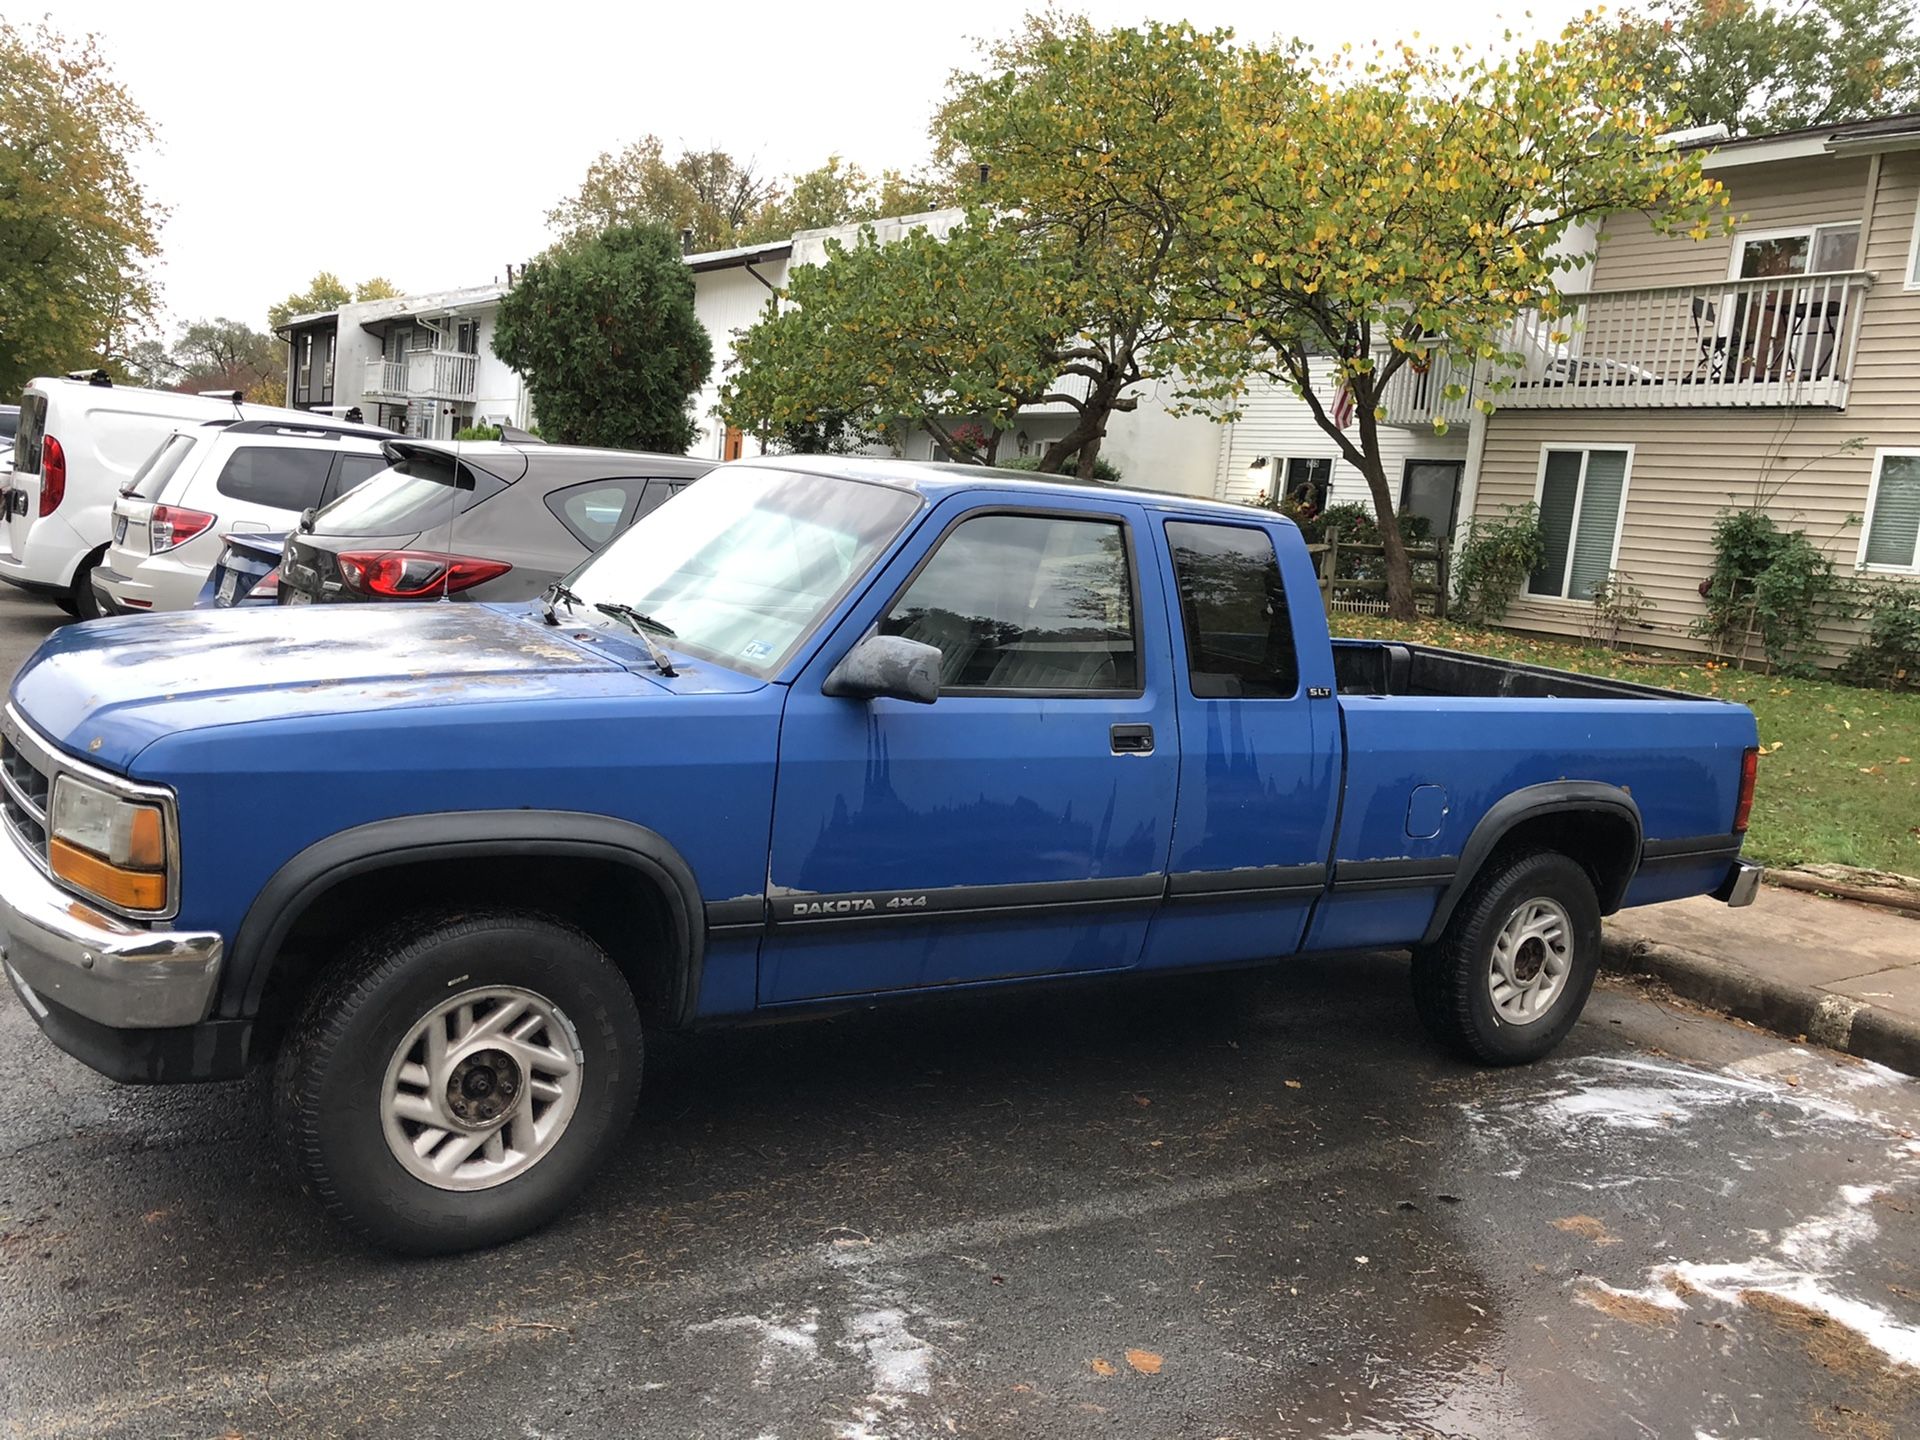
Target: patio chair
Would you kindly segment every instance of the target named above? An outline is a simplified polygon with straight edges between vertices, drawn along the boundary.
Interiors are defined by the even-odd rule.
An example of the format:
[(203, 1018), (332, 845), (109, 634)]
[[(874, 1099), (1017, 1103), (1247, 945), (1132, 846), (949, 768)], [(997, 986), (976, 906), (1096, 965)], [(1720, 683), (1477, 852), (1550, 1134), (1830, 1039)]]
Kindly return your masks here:
[[(1730, 335), (1719, 332), (1717, 324), (1717, 306), (1704, 297), (1696, 296), (1691, 300), (1691, 314), (1699, 351), (1699, 359), (1687, 380), (1714, 382), (1722, 379), (1727, 365)], [(1736, 308), (1734, 329), (1738, 329), (1740, 311)], [(1745, 302), (1742, 296), (1735, 306)]]

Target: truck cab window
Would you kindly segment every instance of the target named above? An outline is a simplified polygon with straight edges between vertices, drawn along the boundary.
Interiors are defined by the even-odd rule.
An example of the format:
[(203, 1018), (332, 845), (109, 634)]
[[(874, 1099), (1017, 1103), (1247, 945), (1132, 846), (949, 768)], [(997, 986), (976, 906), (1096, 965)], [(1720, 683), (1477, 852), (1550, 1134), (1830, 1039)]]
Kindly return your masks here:
[(1129, 554), (1122, 526), (1112, 521), (997, 513), (966, 520), (949, 533), (884, 621), (881, 631), (930, 643), (942, 650), (942, 690), (1095, 694), (1139, 691), (1140, 673)]
[(1261, 528), (1170, 521), (1165, 527), (1177, 581), (1192, 693), (1199, 698), (1291, 698), (1298, 690), (1299, 670), (1284, 587), (1271, 537)]

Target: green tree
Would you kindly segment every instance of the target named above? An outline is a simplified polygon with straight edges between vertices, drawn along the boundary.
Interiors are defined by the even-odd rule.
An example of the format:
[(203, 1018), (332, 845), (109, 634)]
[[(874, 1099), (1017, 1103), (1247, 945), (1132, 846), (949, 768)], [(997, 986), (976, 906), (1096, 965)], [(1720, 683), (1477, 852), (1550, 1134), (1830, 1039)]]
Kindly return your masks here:
[(148, 266), (158, 252), (157, 232), (166, 212), (150, 199), (135, 175), (134, 158), (154, 137), (148, 117), (115, 79), (93, 36), (71, 40), (44, 25), (17, 26), (0, 18), (0, 393), (12, 397), (34, 375), (102, 364), (118, 370), (153, 321), (157, 298)]
[(624, 226), (552, 250), (533, 261), (499, 306), (494, 352), (525, 377), (546, 436), (558, 442), (683, 453), (697, 432), (690, 415), (691, 401), (713, 368), (711, 341), (694, 313), (694, 286), (675, 237), (659, 226)]
[(1769, 133), (1906, 111), (1920, 106), (1920, 21), (1912, 0), (1804, 0), (1785, 6), (1746, 0), (1659, 0), (1646, 15), (1627, 17), (1622, 23), (1633, 61), (1656, 80), (1657, 99), (1671, 103), (1686, 126), (1725, 124), (1733, 134)]
[[(1381, 435), (1388, 385), (1404, 364), (1425, 364), (1438, 349), (1483, 364), (1517, 366), (1512, 326), (1524, 311), (1558, 312), (1558, 279), (1586, 257), (1563, 252), (1575, 225), (1624, 211), (1648, 210), (1659, 228), (1703, 237), (1726, 222), (1724, 189), (1702, 174), (1699, 155), (1658, 143), (1668, 118), (1650, 113), (1643, 74), (1630, 67), (1619, 30), (1583, 23), (1513, 54), (1441, 53), (1407, 47), (1316, 62), (1287, 45), (1246, 50), (1225, 94), (1221, 199), (1200, 218), (1217, 321), (1182, 351), (1192, 396), (1231, 403), (1250, 376), (1268, 376), (1300, 393), (1319, 427), (1366, 480), (1380, 524), (1391, 614), (1412, 617), (1411, 574), (1384, 465)], [(1316, 391), (1310, 363), (1331, 358), (1334, 393)], [(1337, 390), (1351, 392), (1356, 433), (1337, 424)]]
[(670, 161), (659, 138), (648, 134), (617, 153), (604, 151), (590, 166), (578, 190), (548, 213), (547, 220), (568, 242), (587, 239), (609, 228), (648, 225), (660, 226), (676, 237), (689, 230), (694, 250), (721, 249), (740, 242), (741, 231), (778, 196), (778, 183), (758, 173), (752, 162), (742, 162), (723, 150), (689, 151)]
[(779, 305), (741, 335), (735, 350), (736, 368), (723, 387), (719, 409), (728, 423), (772, 441), (821, 427), (881, 432), (923, 426), (951, 456), (991, 463), (1021, 407), (1045, 396), (1054, 382), (1064, 332), (1053, 295), (1060, 278), (1024, 246), (1017, 234), (976, 218), (944, 238), (921, 229), (883, 246), (868, 231), (852, 249), (830, 242), (828, 262), (795, 270)]
[(1202, 214), (1223, 201), (1219, 155), (1224, 133), (1222, 108), (1235, 63), (1228, 32), (1201, 32), (1184, 23), (1100, 31), (1084, 18), (1049, 13), (1032, 17), (1014, 37), (989, 47), (984, 73), (959, 75), (935, 123), (938, 154), (949, 167), (985, 166), (984, 202), (997, 208), (1000, 226), (1016, 231), (1059, 279), (1054, 301), (1073, 338), (1061, 348), (1059, 398), (1075, 409), (1075, 424), (1044, 453), (1040, 469), (1057, 472), (1073, 460), (1082, 478), (1091, 475), (1111, 415), (1136, 408), (1141, 384), (1169, 375), (1176, 342), (1187, 335), (1195, 309), (1193, 290), (1201, 256), (1196, 227)]
[(169, 357), (180, 388), (190, 391), (215, 390), (239, 390), (257, 399), (277, 381), (284, 382), (284, 347), (268, 335), (256, 331), (242, 322), (221, 317), (193, 322), (184, 327)]
[(270, 329), (277, 330), (295, 317), (337, 310), (345, 304), (400, 297), (402, 292), (387, 278), (376, 276), (352, 286), (347, 285), (334, 272), (322, 271), (317, 273), (306, 288), (269, 307), (268, 318)]

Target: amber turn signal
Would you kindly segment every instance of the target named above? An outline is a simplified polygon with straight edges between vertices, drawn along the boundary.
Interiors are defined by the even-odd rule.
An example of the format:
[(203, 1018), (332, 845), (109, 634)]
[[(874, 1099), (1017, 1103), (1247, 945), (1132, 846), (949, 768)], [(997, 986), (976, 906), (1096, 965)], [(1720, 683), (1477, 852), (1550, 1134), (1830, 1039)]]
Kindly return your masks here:
[[(167, 897), (167, 876), (163, 873), (122, 869), (56, 836), (49, 846), (49, 864), (54, 875), (119, 907), (129, 910), (159, 911), (165, 908)], [(157, 865), (162, 859), (156, 813), (152, 854)], [(135, 854), (139, 853), (141, 825), (135, 824)]]

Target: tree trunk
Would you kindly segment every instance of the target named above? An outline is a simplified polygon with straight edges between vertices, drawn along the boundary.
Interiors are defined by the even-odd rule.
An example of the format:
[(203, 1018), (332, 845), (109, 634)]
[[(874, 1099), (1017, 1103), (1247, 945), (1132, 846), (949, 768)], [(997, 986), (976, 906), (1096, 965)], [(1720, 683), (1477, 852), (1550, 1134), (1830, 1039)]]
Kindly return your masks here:
[(1064, 436), (1048, 445), (1042, 456), (1038, 469), (1041, 473), (1056, 474), (1063, 473), (1067, 462), (1091, 442), (1096, 448), (1103, 429), (1101, 421), (1090, 406), (1081, 412), (1072, 429)]
[(1377, 425), (1370, 407), (1371, 398), (1368, 394), (1356, 408), (1356, 418), (1360, 432), (1360, 469), (1367, 482), (1376, 513), (1386, 573), (1388, 615), (1398, 621), (1412, 621), (1418, 617), (1412, 590), (1411, 568), (1398, 521), (1396, 502), (1385, 475)]
[(1082, 446), (1078, 454), (1076, 475), (1080, 480), (1087, 481), (1094, 479), (1094, 470), (1104, 438), (1104, 432), (1097, 434)]

